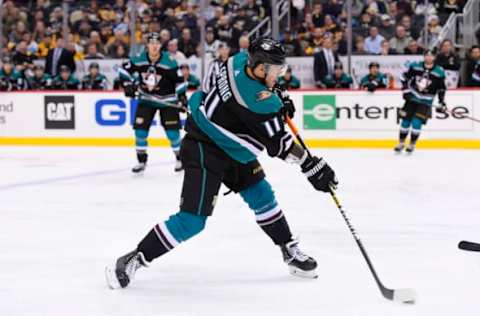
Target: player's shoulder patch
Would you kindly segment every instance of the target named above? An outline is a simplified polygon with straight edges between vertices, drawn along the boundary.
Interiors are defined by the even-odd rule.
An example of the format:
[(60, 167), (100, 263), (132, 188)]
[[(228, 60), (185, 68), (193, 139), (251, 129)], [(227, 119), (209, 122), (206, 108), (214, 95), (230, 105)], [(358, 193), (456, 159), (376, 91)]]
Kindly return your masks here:
[(270, 91), (268, 90), (264, 90), (256, 93), (256, 101), (259, 102), (267, 99), (271, 97), (274, 94)]
[(176, 60), (167, 52), (162, 52), (162, 56), (160, 60), (160, 64), (166, 68), (170, 69), (174, 69), (178, 68), (178, 66)]
[(444, 77), (446, 76), (444, 68), (438, 65), (436, 65), (433, 70), (432, 73), (433, 74), (434, 74), (440, 77)]

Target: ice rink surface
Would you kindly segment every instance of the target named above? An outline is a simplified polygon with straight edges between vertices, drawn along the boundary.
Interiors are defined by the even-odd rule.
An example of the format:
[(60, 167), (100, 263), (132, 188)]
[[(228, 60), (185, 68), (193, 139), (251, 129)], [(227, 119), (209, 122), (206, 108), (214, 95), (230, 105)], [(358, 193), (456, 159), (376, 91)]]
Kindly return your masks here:
[(237, 195), (221, 196), (204, 232), (156, 261), (147, 269), (139, 270), (132, 286), (125, 290), (112, 291), (106, 287), (103, 271), (105, 266), (134, 247), (153, 225), (178, 209), (182, 175), (173, 173), (173, 154), (166, 148), (150, 150), (151, 163), (144, 176), (135, 178), (129, 171), (135, 161), (133, 148), (0, 147), (0, 315), (94, 316), (99, 315), (129, 316), (240, 315), (327, 315), (370, 316), (375, 315), (468, 316), (478, 315), (480, 286), (480, 254), (462, 252), (456, 248), (460, 239), (480, 240), (480, 151), (456, 151), (418, 150), (412, 157), (396, 156), (389, 150), (318, 150), (336, 170), (340, 183), (338, 194), (386, 286), (393, 288), (412, 287), (418, 292), (417, 305), (401, 305), (382, 298), (353, 239), (329, 196), (314, 191), (296, 167), (262, 156), (261, 160), (294, 233), (301, 237), (301, 249), (317, 259), (319, 278), (315, 280), (298, 279), (289, 275), (279, 251), (256, 225), (253, 214)]

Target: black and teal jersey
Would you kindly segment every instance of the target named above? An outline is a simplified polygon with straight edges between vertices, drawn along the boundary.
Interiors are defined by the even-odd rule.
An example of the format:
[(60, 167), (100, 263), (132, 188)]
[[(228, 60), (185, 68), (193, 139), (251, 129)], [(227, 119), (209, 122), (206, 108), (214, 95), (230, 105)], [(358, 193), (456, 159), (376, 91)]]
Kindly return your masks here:
[(94, 77), (90, 74), (88, 74), (83, 77), (81, 85), (82, 85), (82, 90), (106, 90), (107, 88), (107, 79), (103, 74), (99, 73)]
[(246, 72), (247, 58), (247, 53), (241, 52), (228, 59), (227, 63), (222, 64), (216, 79), (215, 86), (207, 93), (198, 91), (193, 94), (189, 101), (189, 106), (191, 113), (188, 119), (186, 128), (188, 136), (206, 142), (214, 143), (232, 158), (241, 163), (247, 163), (256, 159), (257, 155), (265, 148), (270, 156), (275, 156), (285, 159), (293, 145), (293, 137), (286, 131), (280, 111), (283, 105), (279, 97), (263, 84), (249, 77)]
[(405, 94), (410, 94), (411, 96), (410, 100), (419, 103), (431, 106), (437, 93), (440, 102), (443, 102), (446, 89), (445, 80), (445, 72), (443, 68), (437, 65), (430, 69), (425, 68), (424, 62), (416, 62), (411, 64), (406, 72), (404, 72), (401, 78), (402, 84), (402, 92)]
[(326, 87), (331, 89), (340, 88), (351, 88), (353, 81), (351, 77), (345, 73), (343, 73), (338, 77), (330, 75), (327, 75), (324, 80), (324, 83)]
[(279, 77), (277, 82), (283, 90), (294, 89), (299, 89), (301, 84), (300, 85), (300, 81), (294, 76), (292, 74), (290, 80), (285, 79), (285, 77), (283, 76)]
[(471, 86), (479, 87), (480, 85), (480, 61), (477, 61), (472, 72), (471, 77)]
[(14, 69), (9, 73), (5, 73), (4, 69), (0, 69), (0, 91), (8, 91), (23, 90), (25, 87), (25, 82), (23, 78), (22, 74)]
[(123, 82), (128, 81), (134, 82), (142, 93), (139, 94), (139, 104), (157, 107), (164, 107), (165, 105), (160, 102), (156, 102), (146, 97), (143, 97), (144, 94), (153, 95), (159, 97), (158, 99), (167, 102), (177, 102), (177, 96), (186, 92), (187, 83), (183, 83), (183, 77), (178, 75), (178, 66), (176, 60), (170, 56), (168, 52), (162, 51), (159, 59), (155, 62), (151, 61), (147, 52), (143, 51), (140, 55), (133, 57), (119, 69), (120, 78)]
[(195, 75), (191, 74), (190, 74), (188, 78), (184, 78), (188, 85), (188, 89), (196, 89), (200, 86), (200, 82), (198, 78)]
[(34, 76), (28, 78), (28, 88), (32, 90), (43, 90), (50, 89), (52, 85), (52, 79), (50, 75), (48, 74), (44, 74), (40, 77)]
[(361, 88), (371, 88), (375, 89), (382, 88), (386, 88), (388, 83), (388, 81), (387, 77), (384, 73), (378, 72), (377, 75), (368, 74), (361, 78), (360, 85)]
[(80, 85), (80, 81), (74, 76), (71, 73), (67, 80), (63, 80), (60, 75), (57, 75), (53, 80), (52, 85), (52, 89), (59, 90), (78, 90)]

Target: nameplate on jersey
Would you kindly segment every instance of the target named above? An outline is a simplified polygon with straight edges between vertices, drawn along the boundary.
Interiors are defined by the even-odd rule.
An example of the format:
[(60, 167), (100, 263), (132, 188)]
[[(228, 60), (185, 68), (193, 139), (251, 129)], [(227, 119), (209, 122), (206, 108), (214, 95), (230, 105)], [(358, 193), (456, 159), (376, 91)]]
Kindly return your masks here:
[(220, 72), (217, 76), (217, 83), (218, 91), (223, 102), (225, 102), (232, 97), (232, 93), (228, 82), (227, 68), (226, 68), (225, 64), (220, 68)]

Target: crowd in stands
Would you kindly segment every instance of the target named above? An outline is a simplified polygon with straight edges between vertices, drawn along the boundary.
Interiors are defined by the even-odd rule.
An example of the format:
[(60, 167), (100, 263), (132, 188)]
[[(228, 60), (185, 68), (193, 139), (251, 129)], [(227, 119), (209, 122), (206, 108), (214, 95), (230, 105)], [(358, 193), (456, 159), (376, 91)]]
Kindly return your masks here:
[[(270, 0), (212, 0), (201, 14), (206, 17), (206, 43), (200, 43), (200, 14), (199, 1), (185, 0), (135, 0), (136, 34), (129, 33), (132, 13), (127, 0), (94, 0), (68, 1), (69, 10), (67, 18), (68, 30), (63, 29), (64, 13), (61, 0), (4, 0), (1, 20), (4, 32), (0, 38), (3, 44), (0, 78), (0, 90), (10, 86), (14, 89), (31, 88), (30, 82), (35, 73), (42, 71), (51, 78), (52, 83), (61, 79), (62, 71), (69, 70), (69, 77), (74, 77), (76, 61), (93, 59), (126, 58), (132, 53), (140, 52), (145, 41), (145, 35), (152, 31), (161, 33), (162, 49), (168, 50), (180, 64), (192, 56), (198, 56), (203, 48), (206, 54), (214, 58), (221, 44), (229, 45), (232, 54), (247, 49), (249, 45), (248, 33), (264, 18), (271, 15)], [(429, 0), (426, 6), (424, 0), (415, 1), (399, 0), (352, 0), (352, 11), (353, 55), (366, 55), (422, 54), (429, 45), (437, 40), (442, 25), (452, 12), (461, 12), (466, 0)], [(337, 86), (331, 82), (339, 71), (338, 57), (347, 54), (347, 20), (346, 1), (340, 0), (291, 1), (291, 28), (281, 32), (281, 41), (285, 45), (288, 56), (313, 56), (315, 61), (314, 72), (316, 85), (321, 88)], [(460, 67), (460, 59), (451, 42), (447, 41), (440, 45), (438, 63), (446, 69), (458, 71)], [(12, 82), (6, 85), (4, 76), (13, 63)], [(478, 59), (475, 48), (468, 56), (470, 64), (476, 65)], [(45, 60), (44, 68), (34, 65), (36, 60)], [(427, 16), (428, 31), (424, 32), (425, 16)], [(83, 78), (79, 78), (78, 88), (82, 86)]]

